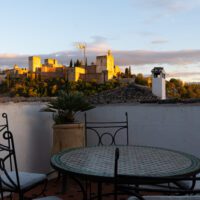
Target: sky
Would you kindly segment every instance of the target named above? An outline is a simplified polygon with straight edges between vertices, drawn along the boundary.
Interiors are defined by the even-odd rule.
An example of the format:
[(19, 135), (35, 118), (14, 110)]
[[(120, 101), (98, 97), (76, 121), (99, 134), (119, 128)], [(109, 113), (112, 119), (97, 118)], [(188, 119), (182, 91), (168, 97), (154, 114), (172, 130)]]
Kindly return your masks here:
[(76, 46), (77, 43), (82, 42), (86, 43), (86, 53), (89, 62), (95, 61), (96, 55), (104, 55), (110, 48), (115, 58), (115, 64), (120, 66), (123, 71), (126, 66), (132, 66), (132, 73), (142, 73), (149, 76), (153, 67), (158, 66), (164, 67), (168, 78), (179, 78), (185, 81), (196, 82), (200, 82), (200, 29), (199, 25), (200, 15), (200, 0), (95, 0), (0, 0), (0, 26), (1, 30), (0, 37), (0, 68), (11, 67), (16, 64), (22, 67), (28, 67), (28, 56), (35, 55), (39, 55), (43, 58), (52, 57), (58, 59), (60, 63), (68, 65), (71, 59), (83, 58), (83, 53)]

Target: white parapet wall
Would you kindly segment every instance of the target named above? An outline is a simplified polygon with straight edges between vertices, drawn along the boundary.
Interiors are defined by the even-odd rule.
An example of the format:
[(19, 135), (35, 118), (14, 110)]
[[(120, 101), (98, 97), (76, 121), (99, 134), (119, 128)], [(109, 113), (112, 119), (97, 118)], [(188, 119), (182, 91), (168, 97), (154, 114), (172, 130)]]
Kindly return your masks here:
[(9, 126), (11, 131), (13, 134), (14, 138), (18, 164), (19, 169), (24, 171), (45, 172), (49, 171), (50, 167), (49, 162), (51, 154), (52, 138), (52, 126), (53, 122), (52, 118), (51, 113), (40, 112), (40, 109), (45, 105), (39, 102), (31, 103), (14, 103), (11, 102), (7, 103), (0, 103), (0, 119), (1, 117), (1, 113), (6, 112), (8, 115)]
[[(199, 120), (200, 112), (200, 105), (196, 104), (172, 104), (168, 105), (156, 104), (117, 104), (115, 105), (108, 105), (98, 106), (94, 109), (87, 112), (88, 119), (94, 120), (115, 121), (119, 121), (125, 119), (125, 112), (128, 112), (130, 143), (136, 145), (145, 145), (161, 147), (187, 152), (200, 157), (200, 150), (199, 146), (200, 136), (200, 124)], [(18, 103), (8, 103), (0, 103), (0, 113), (6, 112), (8, 114), (10, 129), (13, 133), (14, 136), (19, 170), (39, 172), (46, 172), (50, 171), (50, 164), (52, 141), (52, 128), (53, 122), (51, 113), (40, 112), (40, 110), (45, 104), (37, 102), (33, 103), (24, 102)], [(82, 113), (78, 117), (82, 122), (84, 119)]]

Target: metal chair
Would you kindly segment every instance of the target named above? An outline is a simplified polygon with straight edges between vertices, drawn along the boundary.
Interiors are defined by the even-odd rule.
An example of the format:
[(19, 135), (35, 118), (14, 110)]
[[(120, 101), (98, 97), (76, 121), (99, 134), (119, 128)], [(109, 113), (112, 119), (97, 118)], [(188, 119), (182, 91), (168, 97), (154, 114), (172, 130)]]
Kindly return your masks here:
[[(119, 153), (119, 148), (116, 148), (115, 150), (115, 154), (114, 169), (114, 179), (115, 177), (114, 186), (114, 200), (117, 200), (118, 199), (118, 195), (121, 194), (125, 194), (134, 195), (132, 196), (137, 197), (138, 200), (143, 200), (143, 197), (138, 193), (133, 190), (129, 190), (129, 185), (121, 185), (121, 182), (119, 182), (118, 177), (119, 177), (118, 172), (118, 163), (119, 157), (120, 151)], [(125, 186), (126, 189), (122, 191), (121, 192), (121, 187), (120, 189), (119, 184), (123, 187), (123, 190)], [(127, 184), (126, 181), (125, 184)]]
[[(125, 120), (123, 121), (106, 122), (104, 121), (100, 122), (88, 121), (86, 113), (85, 114), (85, 143), (87, 147), (88, 145), (88, 139), (89, 133), (92, 138), (92, 133), (96, 141), (96, 145), (99, 146), (110, 145), (114, 145), (121, 144), (121, 140), (122, 138), (125, 139), (124, 145), (129, 145), (128, 123), (128, 114), (126, 111), (125, 116)], [(110, 140), (110, 142), (107, 141)], [(121, 134), (121, 138), (120, 136)]]
[[(197, 196), (193, 196), (189, 195), (191, 196), (143, 196), (144, 200), (200, 200), (200, 196), (199, 195)], [(129, 197), (128, 200), (140, 200), (136, 197)]]
[[(117, 200), (117, 195), (120, 194), (125, 194), (131, 196), (128, 200), (162, 200), (173, 200), (171, 199), (177, 200), (181, 199), (188, 200), (191, 198), (191, 200), (200, 200), (200, 196), (196, 195), (200, 193), (200, 187), (195, 187), (195, 182), (200, 181), (200, 177), (191, 177), (161, 178), (156, 178), (154, 179), (152, 178), (148, 180), (146, 178), (145, 184), (144, 184), (144, 180), (139, 178), (135, 179), (134, 178), (127, 175), (119, 175), (118, 172), (119, 148), (116, 148), (115, 155), (115, 166), (114, 170), (115, 182), (115, 198), (113, 199)], [(166, 194), (166, 196), (142, 196), (140, 192), (145, 192), (152, 193), (150, 192), (161, 194)], [(189, 183), (190, 183), (190, 187), (184, 187), (178, 183), (183, 181)], [(142, 187), (138, 184), (143, 184)], [(172, 196), (172, 195), (176, 195), (177, 196)], [(186, 196), (186, 195), (190, 195), (191, 196)], [(158, 184), (153, 184), (156, 183)], [(163, 184), (166, 183), (168, 184)]]
[(1, 198), (3, 199), (5, 193), (10, 193), (10, 196), (12, 196), (12, 193), (18, 193), (19, 197), (20, 200), (23, 200), (24, 196), (24, 194), (40, 184), (44, 183), (44, 190), (47, 183), (47, 176), (44, 174), (36, 173), (22, 172), (18, 172), (17, 161), (15, 151), (14, 141), (12, 133), (9, 130), (8, 122), (8, 118), (6, 113), (3, 113), (2, 116), (5, 121), (6, 122), (1, 125), (0, 126), (0, 161), (0, 186)]
[(63, 200), (55, 196), (47, 196), (49, 197), (45, 197), (34, 199), (32, 200)]
[[(88, 144), (88, 136), (90, 135), (92, 139), (96, 140), (96, 145), (99, 146), (104, 146), (115, 145), (119, 144), (128, 145), (129, 144), (128, 125), (128, 114), (126, 111), (125, 116), (125, 120), (123, 121), (111, 121), (113, 122), (107, 121), (96, 121), (98, 122), (92, 121), (88, 121), (86, 112), (85, 115), (85, 145), (88, 146), (94, 146), (93, 142), (92, 145)], [(90, 192), (89, 193), (91, 198), (91, 183), (89, 183)], [(125, 142), (123, 143), (118, 142), (123, 140), (122, 139), (122, 137), (123, 139), (125, 138)], [(98, 187), (102, 187), (102, 183), (98, 183)], [(88, 190), (87, 187), (87, 179), (86, 182), (86, 190)], [(110, 141), (110, 142), (107, 141), (111, 140)], [(120, 137), (121, 135), (121, 139)]]
[(200, 173), (198, 173), (194, 178), (193, 180), (181, 180), (176, 182), (176, 184), (183, 188), (189, 189), (193, 189), (196, 190), (200, 188)]

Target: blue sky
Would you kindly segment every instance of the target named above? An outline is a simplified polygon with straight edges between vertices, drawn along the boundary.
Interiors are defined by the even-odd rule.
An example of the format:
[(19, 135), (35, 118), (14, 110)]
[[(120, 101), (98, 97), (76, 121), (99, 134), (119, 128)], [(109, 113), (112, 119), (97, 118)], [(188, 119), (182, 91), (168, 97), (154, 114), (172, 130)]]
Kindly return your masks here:
[(169, 77), (181, 78), (186, 81), (200, 81), (200, 30), (199, 26), (200, 12), (200, 0), (113, 0), (16, 0), (0, 0), (0, 22), (1, 26), (0, 41), (0, 67), (11, 66), (16, 63), (22, 66), (27, 66), (27, 56), (32, 55), (40, 55), (43, 57), (55, 57), (64, 64), (67, 64), (72, 57), (74, 59), (82, 56), (81, 51), (75, 48), (75, 43), (84, 41), (87, 45), (87, 55), (90, 61), (95, 60), (95, 55), (105, 54), (109, 48), (112, 50), (116, 60), (116, 64), (123, 66), (131, 65), (133, 72), (137, 73), (141, 72), (148, 75), (154, 66), (163, 66)]

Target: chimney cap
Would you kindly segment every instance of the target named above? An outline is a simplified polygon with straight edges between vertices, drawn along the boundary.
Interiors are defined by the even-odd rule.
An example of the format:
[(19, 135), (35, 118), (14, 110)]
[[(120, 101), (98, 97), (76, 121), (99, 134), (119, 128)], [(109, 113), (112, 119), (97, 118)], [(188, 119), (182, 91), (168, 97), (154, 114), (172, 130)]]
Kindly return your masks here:
[(151, 70), (152, 74), (156, 75), (154, 74), (158, 75), (161, 74), (166, 74), (164, 68), (162, 67), (155, 67)]

